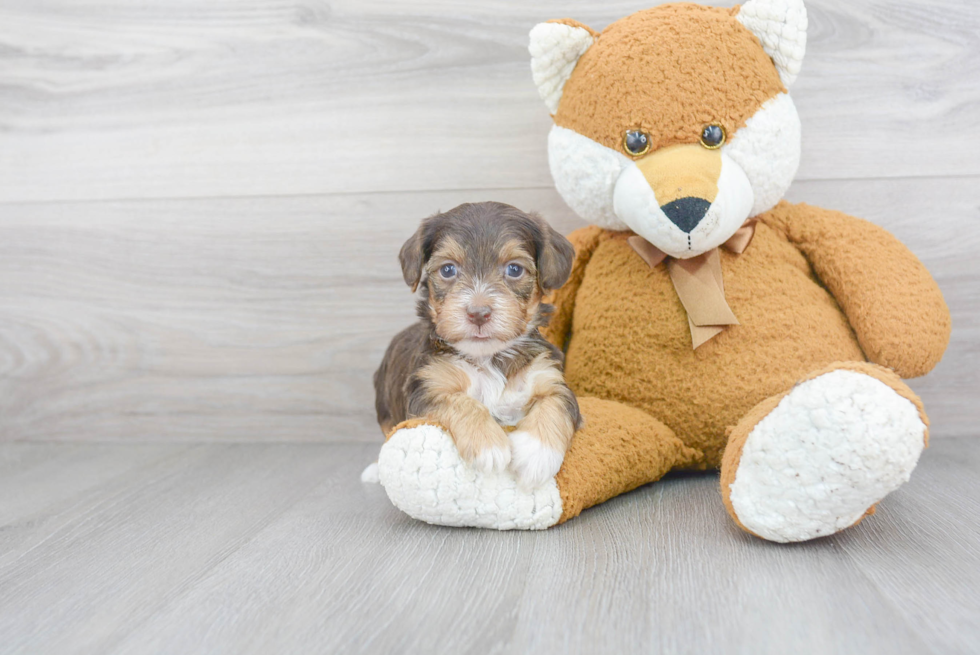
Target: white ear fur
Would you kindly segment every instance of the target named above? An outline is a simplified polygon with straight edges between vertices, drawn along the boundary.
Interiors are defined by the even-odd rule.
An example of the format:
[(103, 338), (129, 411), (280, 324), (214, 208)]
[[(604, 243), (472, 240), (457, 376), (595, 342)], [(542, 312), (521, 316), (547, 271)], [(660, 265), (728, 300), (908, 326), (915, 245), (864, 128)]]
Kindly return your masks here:
[(736, 19), (759, 38), (766, 52), (772, 57), (784, 85), (788, 88), (795, 80), (800, 71), (805, 52), (807, 23), (807, 15), (803, 0), (748, 0), (739, 10)]
[(542, 23), (535, 26), (530, 33), (529, 51), (532, 57), (531, 66), (534, 81), (543, 100), (553, 115), (557, 110), (564, 86), (580, 57), (595, 42), (592, 34), (586, 29), (560, 23)]

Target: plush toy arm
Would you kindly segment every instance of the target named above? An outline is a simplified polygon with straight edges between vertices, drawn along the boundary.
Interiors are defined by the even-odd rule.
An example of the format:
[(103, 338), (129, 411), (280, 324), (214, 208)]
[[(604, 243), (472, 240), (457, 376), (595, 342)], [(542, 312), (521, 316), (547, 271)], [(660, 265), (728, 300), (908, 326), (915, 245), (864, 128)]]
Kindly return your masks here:
[(567, 237), (575, 249), (575, 257), (569, 278), (561, 288), (550, 293), (544, 300), (548, 303), (554, 305), (555, 309), (548, 326), (541, 329), (542, 335), (560, 349), (564, 350), (570, 332), (576, 296), (582, 281), (586, 267), (595, 249), (607, 233), (597, 226), (588, 226), (574, 231)]
[(867, 358), (874, 363), (892, 368), (903, 378), (917, 377), (927, 373), (939, 362), (949, 341), (951, 326), (950, 313), (939, 288), (924, 265), (895, 237), (879, 226), (841, 213), (801, 204), (782, 203), (769, 214), (809, 261), (815, 273), (836, 299), (847, 317)]

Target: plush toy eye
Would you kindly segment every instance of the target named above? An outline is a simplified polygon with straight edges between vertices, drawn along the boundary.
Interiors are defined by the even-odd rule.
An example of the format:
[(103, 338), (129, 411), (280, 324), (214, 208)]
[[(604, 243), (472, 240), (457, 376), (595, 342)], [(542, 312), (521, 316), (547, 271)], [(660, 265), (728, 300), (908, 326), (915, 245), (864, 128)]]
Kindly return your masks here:
[(515, 263), (509, 263), (506, 268), (506, 275), (511, 278), (518, 278), (522, 276), (525, 270), (524, 267), (519, 264)]
[(440, 269), (440, 275), (445, 279), (449, 279), (456, 276), (457, 272), (457, 268), (455, 264), (452, 263), (448, 263), (443, 265)]
[(726, 137), (725, 129), (719, 125), (713, 124), (704, 127), (701, 134), (700, 141), (705, 148), (712, 149), (720, 148), (725, 143)]
[(625, 133), (624, 142), (624, 148), (631, 156), (641, 156), (647, 153), (650, 147), (650, 139), (647, 133), (637, 130), (630, 130)]

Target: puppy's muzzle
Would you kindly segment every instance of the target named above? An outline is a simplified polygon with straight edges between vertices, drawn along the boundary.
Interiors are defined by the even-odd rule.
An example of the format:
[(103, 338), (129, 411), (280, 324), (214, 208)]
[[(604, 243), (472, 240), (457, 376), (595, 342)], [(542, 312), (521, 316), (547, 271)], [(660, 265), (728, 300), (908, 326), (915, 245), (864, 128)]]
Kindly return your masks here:
[(492, 312), (491, 307), (487, 306), (476, 306), (478, 307), (469, 306), (467, 309), (467, 317), (470, 323), (478, 327), (482, 326), (490, 320)]

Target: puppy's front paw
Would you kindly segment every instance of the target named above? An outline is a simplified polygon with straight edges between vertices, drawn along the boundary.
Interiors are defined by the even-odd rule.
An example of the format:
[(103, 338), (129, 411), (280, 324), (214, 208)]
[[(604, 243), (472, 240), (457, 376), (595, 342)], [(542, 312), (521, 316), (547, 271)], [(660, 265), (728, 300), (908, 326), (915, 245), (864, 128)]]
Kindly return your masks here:
[(518, 477), (519, 484), (524, 488), (532, 489), (540, 486), (556, 476), (562, 464), (565, 453), (544, 444), (538, 436), (527, 431), (518, 430), (510, 434), (512, 449), (512, 465)]
[(474, 457), (470, 464), (473, 468), (485, 473), (502, 471), (506, 469), (511, 460), (511, 451), (509, 447), (494, 446), (485, 448)]
[(454, 436), (460, 455), (470, 466), (479, 471), (486, 473), (505, 470), (511, 460), (511, 452), (510, 443), (505, 432), (495, 421), (491, 420), (474, 426)]

